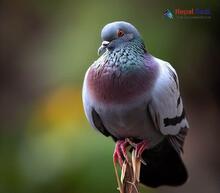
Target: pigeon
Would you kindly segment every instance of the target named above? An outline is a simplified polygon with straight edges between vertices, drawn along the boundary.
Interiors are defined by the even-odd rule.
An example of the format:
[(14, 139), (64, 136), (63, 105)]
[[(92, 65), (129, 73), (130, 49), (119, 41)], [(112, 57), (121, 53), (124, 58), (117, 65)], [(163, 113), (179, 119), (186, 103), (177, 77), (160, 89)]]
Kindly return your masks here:
[(164, 185), (175, 186), (184, 184), (188, 178), (188, 173), (181, 157), (183, 150), (184, 141), (189, 127), (180, 93), (178, 76), (174, 68), (167, 62), (155, 57), (148, 52), (139, 31), (130, 23), (123, 21), (115, 21), (104, 26), (101, 32), (102, 43), (98, 51), (99, 57), (88, 69), (85, 75), (82, 92), (82, 97), (85, 114), (91, 126), (100, 132), (106, 137), (110, 136), (116, 143), (113, 156), (113, 160), (121, 165), (123, 162), (128, 160), (127, 148), (132, 144), (137, 157), (141, 157), (142, 161), (140, 171), (140, 182), (145, 185), (151, 187), (156, 187)]

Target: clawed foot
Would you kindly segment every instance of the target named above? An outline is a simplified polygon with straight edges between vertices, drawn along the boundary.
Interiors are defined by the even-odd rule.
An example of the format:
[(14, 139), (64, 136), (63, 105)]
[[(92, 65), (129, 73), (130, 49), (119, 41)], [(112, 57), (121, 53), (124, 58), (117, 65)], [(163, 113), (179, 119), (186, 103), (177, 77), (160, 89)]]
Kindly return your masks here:
[(128, 141), (126, 139), (124, 140), (120, 140), (116, 142), (116, 144), (113, 156), (113, 160), (115, 164), (116, 164), (118, 161), (121, 167), (122, 167), (124, 161), (125, 159), (128, 163), (129, 161), (129, 157), (128, 159), (127, 151), (126, 149), (129, 145)]
[[(113, 160), (116, 177), (120, 193), (124, 193), (123, 188), (123, 181), (124, 180), (120, 181), (117, 169), (116, 164), (119, 163), (123, 171), (123, 167), (124, 159), (127, 163), (126, 162), (124, 166), (126, 166), (126, 164), (132, 164), (131, 168), (133, 168), (133, 173), (135, 181), (139, 182), (140, 170), (140, 166), (141, 162), (145, 164), (146, 164), (142, 159), (141, 161), (141, 156), (144, 150), (148, 148), (149, 148), (149, 144), (147, 140), (144, 140), (139, 143), (134, 143), (129, 139), (128, 138), (124, 140), (120, 140), (116, 142), (115, 148), (113, 156)], [(132, 159), (130, 162), (127, 153), (127, 148), (129, 145), (134, 148), (134, 151), (132, 153)], [(121, 175), (125, 175), (126, 170), (125, 172)]]
[(124, 140), (120, 140), (116, 142), (115, 149), (113, 155), (113, 160), (115, 172), (118, 185), (118, 186), (120, 193), (124, 193), (121, 181), (120, 181), (116, 165), (118, 161), (119, 165), (120, 163), (121, 168), (122, 168), (124, 160), (126, 160), (128, 164), (129, 162), (129, 160), (126, 149), (127, 148), (129, 144), (127, 140), (126, 139)]
[(126, 139), (124, 140), (120, 140), (116, 142), (115, 150), (114, 151), (113, 158), (115, 165), (118, 162), (122, 168), (122, 166), (125, 159), (129, 164), (129, 159), (127, 153), (127, 148), (130, 144), (135, 150), (135, 156), (137, 159), (141, 159), (141, 154), (142, 156), (143, 151), (149, 148), (149, 142), (146, 140), (140, 141), (142, 142), (136, 143), (132, 142), (130, 139)]
[(141, 160), (142, 163), (146, 165), (146, 162), (145, 164), (144, 160), (141, 159), (141, 156), (144, 151), (144, 150), (149, 149), (149, 144), (148, 140), (144, 140), (138, 143), (135, 143), (133, 142), (129, 139), (127, 139), (128, 143), (135, 149), (135, 156), (136, 158)]
[(135, 151), (135, 157), (139, 159), (140, 159), (142, 154), (144, 151), (145, 150), (149, 148), (149, 144), (147, 140), (145, 140), (141, 141), (141, 142), (136, 144)]

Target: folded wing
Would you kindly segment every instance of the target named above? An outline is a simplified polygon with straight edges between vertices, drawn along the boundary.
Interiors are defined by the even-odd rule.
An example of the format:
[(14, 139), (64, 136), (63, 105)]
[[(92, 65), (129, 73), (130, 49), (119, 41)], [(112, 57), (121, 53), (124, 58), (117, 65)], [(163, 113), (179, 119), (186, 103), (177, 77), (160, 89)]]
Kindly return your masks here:
[(155, 58), (158, 63), (160, 67), (159, 75), (154, 88), (152, 92), (152, 99), (149, 105), (149, 110), (153, 120), (155, 127), (161, 131), (161, 133), (168, 136), (169, 140), (177, 152), (181, 152), (184, 141), (187, 131), (189, 127), (185, 114), (182, 101), (180, 94), (178, 77), (175, 71), (172, 66), (168, 63), (159, 59)]

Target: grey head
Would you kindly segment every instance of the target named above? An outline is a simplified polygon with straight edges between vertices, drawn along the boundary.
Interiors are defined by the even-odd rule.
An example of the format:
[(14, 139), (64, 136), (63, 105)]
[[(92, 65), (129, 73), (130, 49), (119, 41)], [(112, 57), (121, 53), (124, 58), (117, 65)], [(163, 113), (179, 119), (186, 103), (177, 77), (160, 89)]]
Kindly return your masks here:
[(138, 31), (133, 25), (127, 22), (121, 21), (117, 21), (108, 24), (104, 26), (101, 32), (102, 44), (98, 50), (98, 54), (100, 55), (104, 53), (106, 50), (107, 49), (113, 49), (121, 45), (121, 44), (125, 44), (125, 43), (130, 41), (133, 39), (141, 39), (140, 33)]

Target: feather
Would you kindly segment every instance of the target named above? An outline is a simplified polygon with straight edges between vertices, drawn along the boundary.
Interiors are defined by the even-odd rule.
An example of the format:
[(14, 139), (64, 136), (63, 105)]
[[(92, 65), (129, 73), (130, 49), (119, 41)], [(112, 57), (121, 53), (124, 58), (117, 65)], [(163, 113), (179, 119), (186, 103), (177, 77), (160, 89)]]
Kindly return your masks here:
[(172, 145), (177, 152), (180, 153), (182, 152), (183, 154), (183, 147), (185, 138), (187, 134), (188, 129), (187, 127), (183, 127), (177, 135), (170, 135), (168, 136), (168, 140)]
[(189, 127), (188, 123), (186, 119), (185, 112), (180, 94), (178, 77), (175, 71), (170, 64), (164, 61), (154, 58), (158, 63), (160, 67), (160, 72), (157, 80), (154, 86), (152, 93), (152, 99), (149, 104), (149, 111), (151, 115), (153, 121), (156, 128), (160, 130), (163, 135), (168, 135), (169, 142), (173, 145), (174, 149), (179, 153), (182, 152), (184, 139), (186, 135), (188, 127)]

